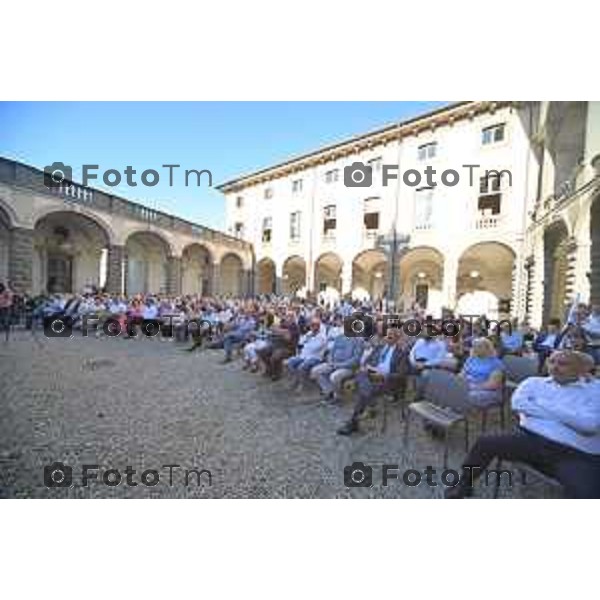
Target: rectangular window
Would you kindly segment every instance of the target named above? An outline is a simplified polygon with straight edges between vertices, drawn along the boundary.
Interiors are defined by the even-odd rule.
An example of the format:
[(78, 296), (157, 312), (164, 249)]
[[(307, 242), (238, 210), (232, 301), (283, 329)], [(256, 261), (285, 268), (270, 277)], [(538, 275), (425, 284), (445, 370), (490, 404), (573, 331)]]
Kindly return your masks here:
[(437, 154), (437, 142), (433, 142), (431, 143), (425, 144), (418, 147), (418, 159), (420, 161), (434, 158)]
[(364, 224), (365, 228), (369, 231), (375, 231), (379, 229), (379, 212), (369, 212), (364, 214)]
[(496, 193), (501, 191), (501, 172), (498, 172), (489, 174), (480, 178), (480, 194)]
[(329, 205), (324, 207), (323, 222), (323, 232), (325, 236), (333, 236), (336, 228), (337, 223), (336, 216), (336, 205)]
[(485, 215), (486, 212), (492, 215), (496, 215), (500, 214), (501, 206), (501, 194), (495, 193), (497, 194), (490, 194), (479, 196), (478, 201), (478, 210)]
[(290, 214), (290, 240), (299, 240), (301, 232), (301, 211), (297, 211)]
[(502, 196), (501, 192), (502, 186), (501, 172), (496, 172), (480, 178), (480, 194), (478, 198), (478, 209), (483, 216), (490, 215), (499, 215), (501, 208), (501, 200)]
[(262, 232), (262, 243), (271, 243), (272, 227), (272, 217), (266, 217), (263, 219)]
[(496, 143), (504, 140), (505, 136), (505, 124), (498, 124), (482, 129), (482, 145), (488, 145)]
[(264, 193), (264, 197), (265, 199), (269, 199), (273, 197), (273, 192), (272, 188), (268, 187), (269, 188), (265, 188)]
[(235, 237), (240, 238), (242, 238), (244, 233), (244, 227), (243, 223), (240, 222), (236, 222), (234, 228), (234, 233)]
[(325, 174), (325, 182), (329, 184), (329, 183), (333, 183), (338, 181), (339, 177), (339, 169), (332, 169), (334, 170), (327, 171)]
[(293, 193), (297, 193), (302, 191), (303, 184), (303, 180), (302, 179), (292, 180), (292, 191)]
[(433, 222), (433, 188), (422, 188), (415, 191), (415, 219), (414, 224), (416, 229), (426, 229), (430, 228)]
[(236, 198), (236, 208), (241, 208), (243, 205), (243, 197), (239, 196), (237, 197)]

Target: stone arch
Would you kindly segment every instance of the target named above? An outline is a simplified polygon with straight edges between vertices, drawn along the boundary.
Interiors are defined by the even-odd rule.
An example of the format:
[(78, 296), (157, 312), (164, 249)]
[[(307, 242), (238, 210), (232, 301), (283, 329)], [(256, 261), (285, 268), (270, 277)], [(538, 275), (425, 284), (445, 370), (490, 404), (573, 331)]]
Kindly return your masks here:
[(304, 293), (307, 285), (306, 280), (307, 272), (305, 259), (298, 255), (292, 255), (284, 261), (282, 269), (282, 292), (285, 294), (291, 294), (296, 295)]
[(206, 295), (211, 288), (212, 270), (212, 266), (214, 259), (213, 254), (207, 246), (198, 242), (192, 242), (183, 247), (181, 255), (181, 293), (184, 295)]
[(156, 232), (148, 230), (137, 230), (128, 235), (125, 242), (126, 260), (126, 291), (127, 295), (142, 294), (162, 294), (168, 292), (168, 262), (171, 255), (171, 246), (165, 238)]
[(78, 211), (60, 210), (49, 210), (35, 220), (33, 238), (32, 285), (34, 293), (72, 293), (81, 292), (90, 287), (103, 288), (106, 279), (108, 248), (110, 244), (110, 234), (95, 217)]
[(0, 282), (6, 283), (9, 278), (9, 265), (11, 242), (11, 231), (13, 227), (13, 222), (10, 213), (4, 209), (3, 205), (0, 203)]
[(400, 271), (399, 276), (401, 290), (402, 306), (408, 309), (418, 304), (420, 308), (437, 316), (441, 314), (443, 303), (443, 296), (444, 256), (440, 250), (431, 246), (417, 246), (407, 250), (399, 262)]
[(600, 305), (600, 194), (592, 200), (590, 219), (590, 237), (591, 241), (590, 254), (590, 271), (589, 275), (590, 281), (590, 301), (592, 305)]
[(384, 296), (389, 285), (389, 269), (387, 257), (382, 250), (374, 249), (365, 250), (356, 255), (352, 263), (352, 295), (353, 299), (378, 301)]
[(470, 314), (485, 315), (491, 318), (498, 318), (502, 312), (501, 301), (511, 301), (513, 288), (513, 273), (515, 262), (515, 252), (506, 244), (495, 241), (474, 243), (465, 249), (459, 258), (456, 284), (457, 310), (458, 314)]
[(115, 244), (117, 239), (113, 225), (101, 215), (87, 208), (76, 205), (69, 209), (63, 206), (50, 205), (41, 207), (33, 214), (32, 221), (34, 227), (43, 219), (55, 213), (71, 215), (78, 215), (89, 220), (94, 222), (101, 229), (105, 232), (109, 245)]
[(276, 266), (274, 261), (268, 257), (263, 257), (257, 264), (257, 288), (256, 292), (259, 294), (269, 294), (276, 293), (277, 289), (277, 285)]
[(561, 219), (550, 224), (544, 231), (544, 303), (543, 320), (547, 323), (549, 319), (556, 318), (563, 320), (565, 315), (566, 305), (568, 258), (569, 235), (566, 223)]
[(236, 253), (228, 252), (221, 258), (220, 265), (220, 290), (221, 294), (230, 295), (235, 297), (244, 294), (244, 284), (243, 280), (244, 272), (244, 260)]
[(19, 223), (19, 219), (17, 214), (12, 206), (7, 202), (0, 197), (0, 214), (4, 214), (3, 219), (5, 224), (10, 228), (16, 227)]
[(315, 292), (322, 298), (328, 301), (334, 301), (340, 298), (342, 287), (342, 275), (343, 261), (335, 252), (327, 252), (320, 255), (315, 262)]

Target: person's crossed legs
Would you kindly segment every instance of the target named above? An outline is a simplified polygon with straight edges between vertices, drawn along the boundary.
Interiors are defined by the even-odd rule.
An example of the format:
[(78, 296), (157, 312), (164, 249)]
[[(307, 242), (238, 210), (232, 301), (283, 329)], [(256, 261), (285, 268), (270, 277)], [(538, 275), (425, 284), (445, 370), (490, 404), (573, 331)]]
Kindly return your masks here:
[(600, 455), (590, 455), (554, 442), (519, 427), (514, 433), (482, 436), (476, 441), (463, 462), (463, 473), (458, 485), (446, 491), (446, 498), (461, 498), (472, 495), (473, 489), (472, 485), (495, 458), (527, 464), (548, 475), (555, 478), (564, 486), (568, 498), (600, 498)]

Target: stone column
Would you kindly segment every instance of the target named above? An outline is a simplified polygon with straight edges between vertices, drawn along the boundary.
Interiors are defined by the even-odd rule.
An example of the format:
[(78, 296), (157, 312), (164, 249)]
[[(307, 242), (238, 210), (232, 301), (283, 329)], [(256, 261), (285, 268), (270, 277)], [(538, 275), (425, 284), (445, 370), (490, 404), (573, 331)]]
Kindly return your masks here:
[(210, 284), (210, 295), (216, 295), (220, 294), (221, 287), (220, 284), (220, 263), (214, 262), (211, 267)]
[(32, 276), (32, 271), (34, 243), (34, 230), (16, 227), (11, 230), (9, 257), (9, 278), (13, 291), (20, 293), (31, 292), (33, 287)]
[(167, 294), (172, 296), (181, 294), (181, 257), (173, 256), (168, 257), (167, 270)]
[(275, 293), (279, 295), (283, 293), (283, 264), (276, 264), (275, 273)]
[(577, 292), (581, 292), (575, 288), (576, 280), (577, 256), (578, 246), (576, 241), (574, 238), (570, 238), (567, 243), (565, 248), (567, 264), (567, 269), (565, 281), (565, 291), (563, 300), (565, 309), (571, 303)]
[[(589, 270), (585, 275), (589, 277), (590, 295), (590, 302), (594, 305), (600, 305), (600, 197), (596, 197), (592, 202), (590, 217), (590, 230)], [(595, 161), (598, 161), (598, 157), (596, 157)]]
[(123, 269), (123, 264), (126, 258), (126, 251), (124, 246), (114, 245), (108, 248), (106, 284), (107, 291), (112, 294), (117, 294), (122, 295), (124, 292), (122, 279)]
[(457, 300), (456, 296), (457, 292), (458, 260), (453, 256), (448, 256), (444, 262), (443, 283), (443, 304), (445, 308), (452, 310), (455, 308)]
[(253, 293), (254, 293), (258, 294), (260, 290), (259, 280), (260, 274), (259, 275), (259, 270), (257, 267), (252, 273), (252, 287)]
[(344, 261), (342, 268), (341, 279), (341, 292), (342, 296), (350, 295), (352, 290), (352, 280), (353, 264), (351, 259)]
[(526, 275), (525, 278), (524, 305), (524, 321), (531, 325), (531, 315), (533, 304), (533, 295), (534, 291), (533, 287), (535, 279), (535, 259), (531, 254), (525, 261), (524, 267)]
[(243, 270), (242, 285), (243, 283), (242, 292), (243, 295), (250, 296), (254, 295), (254, 269)]

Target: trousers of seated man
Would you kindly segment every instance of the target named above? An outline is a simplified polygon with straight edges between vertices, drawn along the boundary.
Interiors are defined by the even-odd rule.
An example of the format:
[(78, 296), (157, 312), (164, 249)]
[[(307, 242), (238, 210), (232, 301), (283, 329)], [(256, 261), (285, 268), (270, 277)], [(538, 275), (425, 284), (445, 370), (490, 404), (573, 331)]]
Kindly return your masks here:
[(464, 471), (461, 485), (467, 487), (466, 482), (470, 482), (472, 473), (474, 481), (495, 458), (525, 463), (554, 478), (562, 484), (568, 498), (600, 499), (600, 455), (590, 454), (553, 441), (534, 433), (518, 427), (514, 433), (482, 436), (476, 442), (469, 452), (463, 463), (463, 468), (471, 467)]
[(368, 372), (362, 371), (355, 377), (357, 399), (354, 408), (352, 416), (352, 421), (357, 421), (362, 414), (369, 405), (374, 402), (377, 397), (394, 389), (394, 390), (403, 395), (406, 387), (406, 378), (402, 376), (395, 377), (395, 376), (380, 377)]
[(275, 378), (279, 378), (282, 375), (283, 361), (292, 356), (293, 350), (288, 346), (269, 346), (256, 352), (260, 360), (262, 360), (265, 365), (265, 375)]
[(311, 370), (310, 377), (317, 382), (322, 392), (327, 395), (333, 393), (337, 395), (341, 392), (341, 387), (345, 381), (353, 375), (354, 371), (348, 368), (337, 368), (330, 363), (324, 363), (319, 365), (318, 365)]
[(311, 370), (321, 362), (321, 359), (315, 357), (311, 358), (303, 358), (299, 356), (295, 356), (287, 359), (287, 365), (288, 371), (292, 379), (297, 383), (304, 383), (310, 375)]

